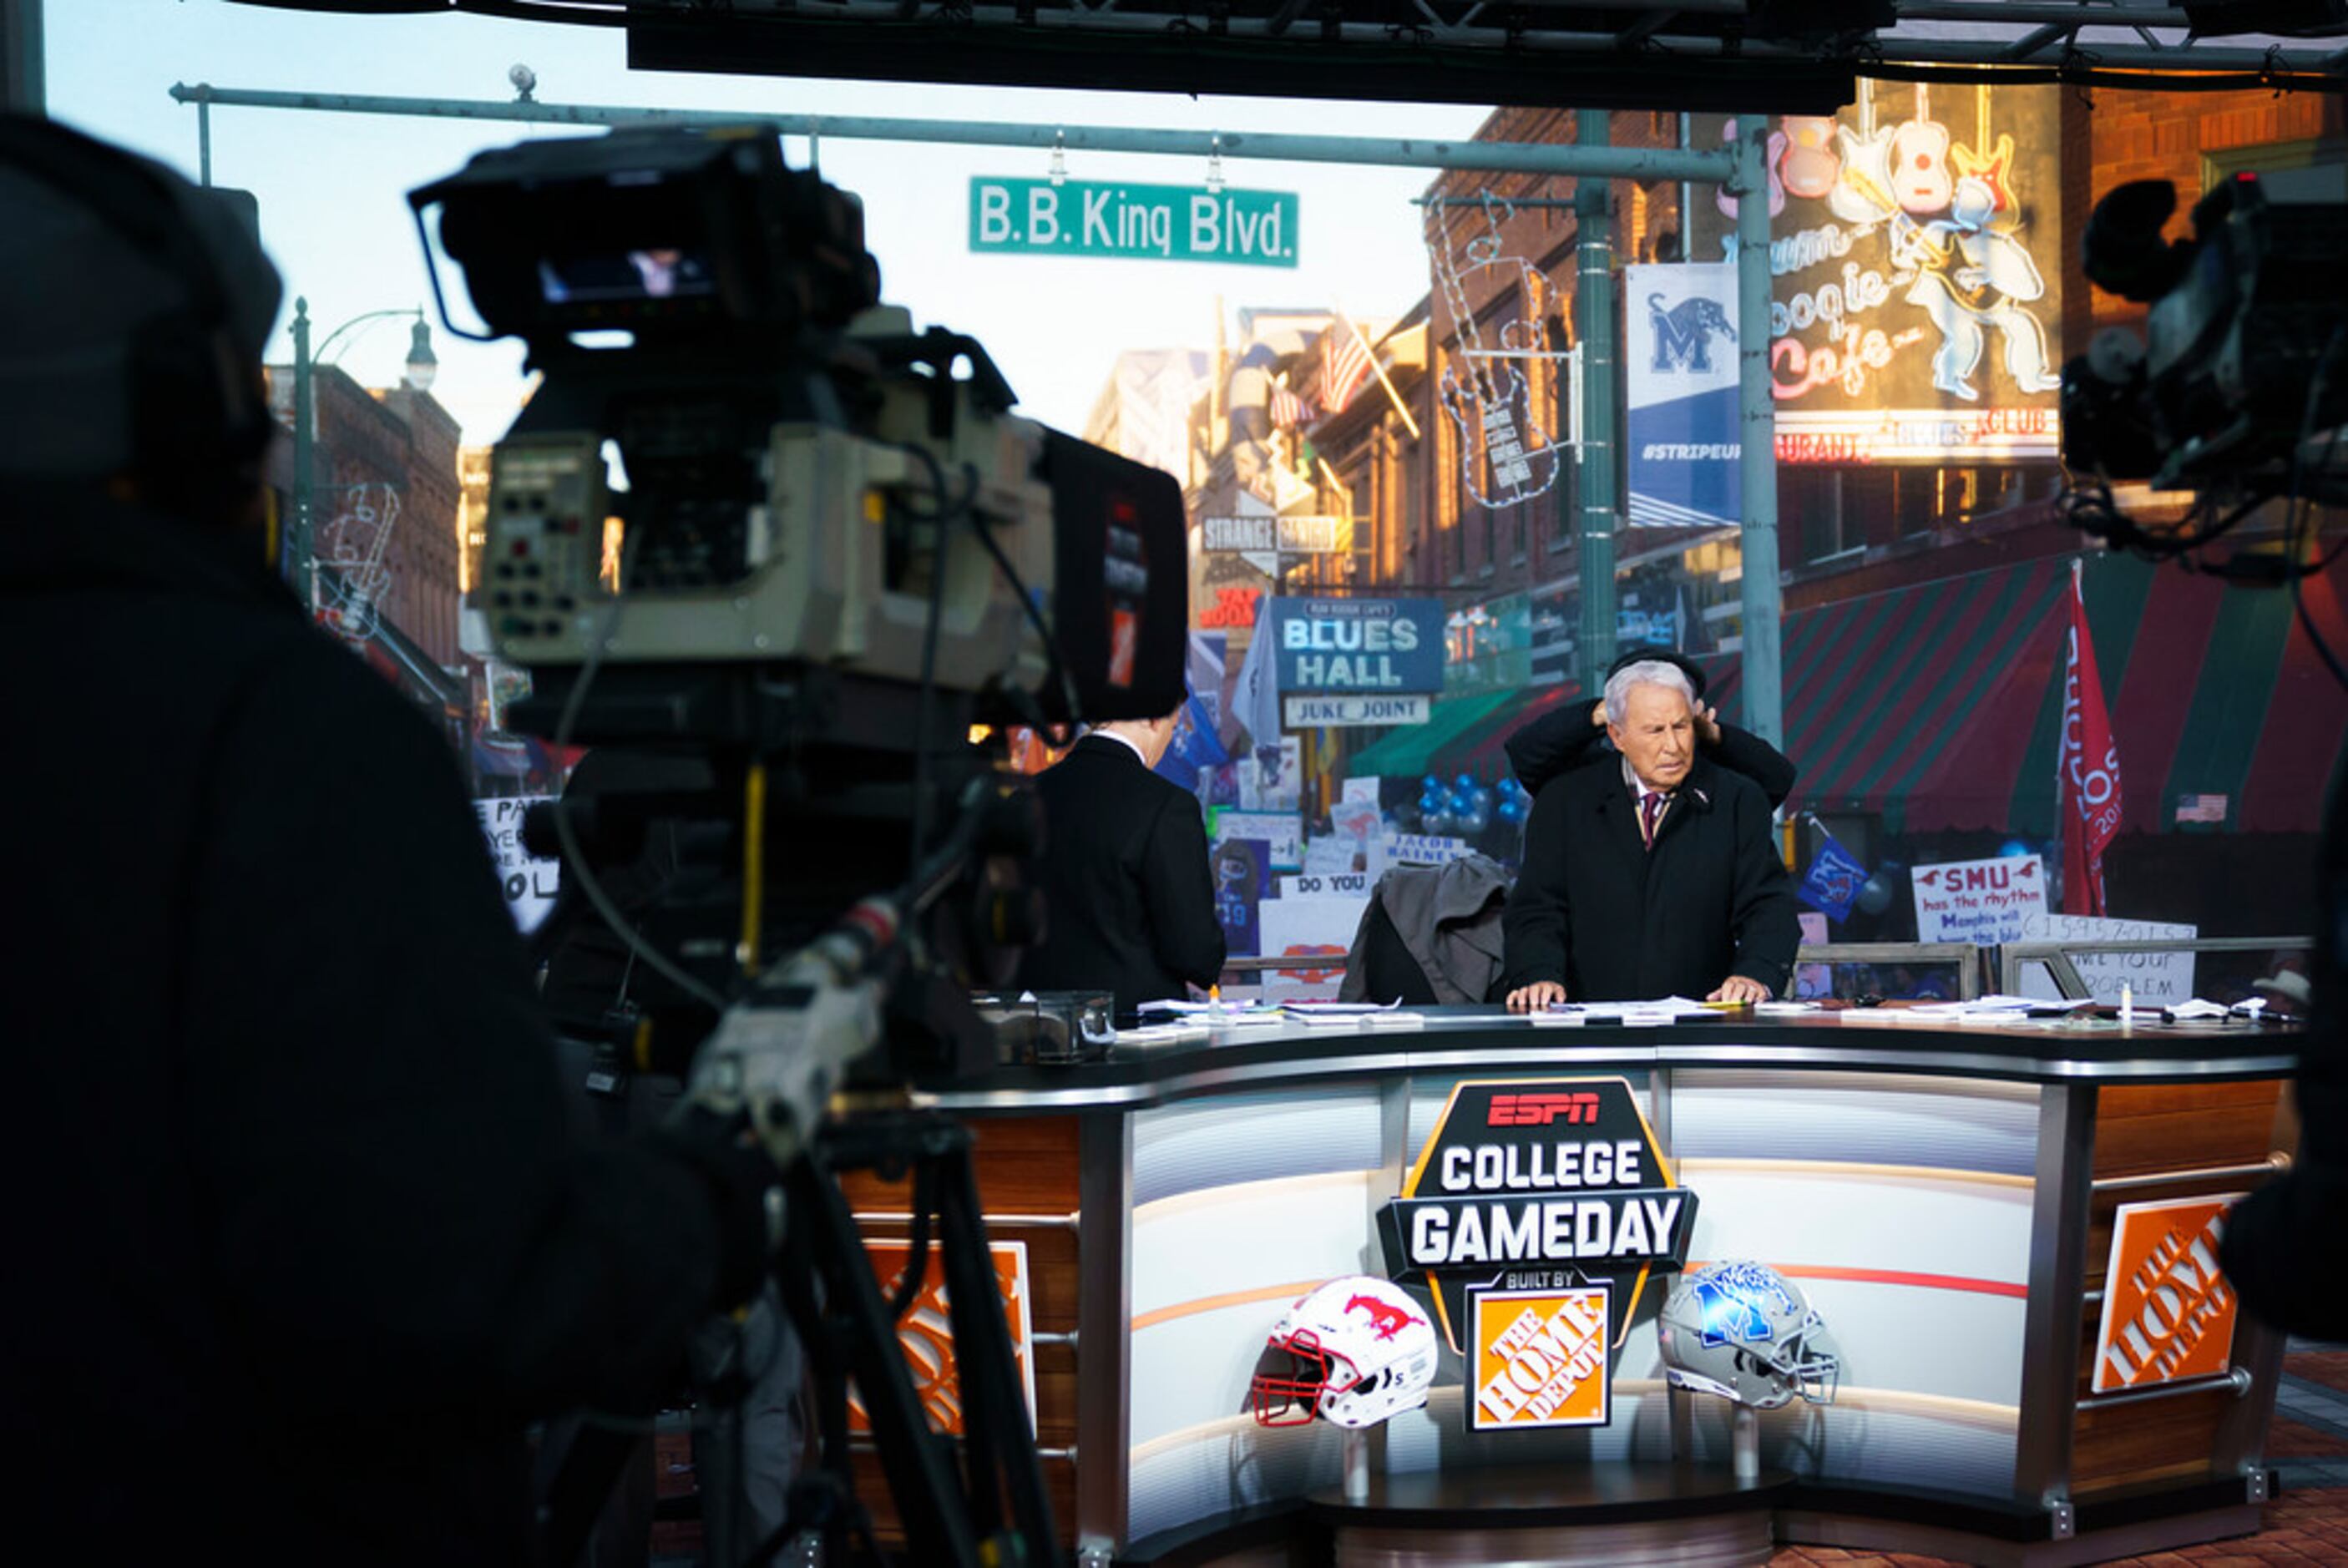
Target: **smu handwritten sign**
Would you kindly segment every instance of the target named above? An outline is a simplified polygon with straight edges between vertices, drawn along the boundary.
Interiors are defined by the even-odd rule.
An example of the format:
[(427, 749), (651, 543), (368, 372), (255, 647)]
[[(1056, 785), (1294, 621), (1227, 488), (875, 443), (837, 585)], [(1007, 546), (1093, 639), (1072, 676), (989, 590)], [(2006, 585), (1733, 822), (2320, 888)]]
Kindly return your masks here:
[(2024, 940), (2030, 917), (2046, 913), (2045, 880), (2042, 857), (2032, 855), (1916, 867), (1911, 879), (1920, 942), (1999, 944)]

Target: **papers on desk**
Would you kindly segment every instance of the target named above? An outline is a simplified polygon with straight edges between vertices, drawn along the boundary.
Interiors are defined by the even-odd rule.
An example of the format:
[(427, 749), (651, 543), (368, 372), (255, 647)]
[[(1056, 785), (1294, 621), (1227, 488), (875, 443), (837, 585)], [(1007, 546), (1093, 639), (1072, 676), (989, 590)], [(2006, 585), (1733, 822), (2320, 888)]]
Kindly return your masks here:
[(1754, 1012), (1759, 1017), (1783, 1017), (1818, 1013), (1822, 1010), (1818, 1003), (1810, 1001), (1766, 1001), (1755, 1004)]
[(1679, 996), (1625, 1002), (1589, 1003), (1552, 1003), (1543, 1011), (1530, 1015), (1534, 1023), (1552, 1025), (1620, 1025), (1627, 1026), (1659, 1026), (1684, 1019), (1709, 1019), (1718, 1016), (1718, 1010), (1704, 1003)]
[(1117, 1030), (1113, 1043), (1117, 1047), (1147, 1048), (1189, 1043), (1202, 1043), (1210, 1039), (1211, 1032), (1204, 1024), (1190, 1022), (1150, 1026)]
[(1426, 1022), (1424, 1015), (1401, 1011), (1399, 999), (1386, 1004), (1369, 1004), (1326, 1002), (1290, 1002), (1281, 1008), (1288, 1021), (1311, 1027), (1335, 1027), (1359, 1029), (1375, 1029), (1423, 1027)]
[(1281, 1021), (1282, 1009), (1277, 1006), (1259, 1002), (1250, 1003), (1166, 999), (1146, 1003), (1136, 1009), (1138, 1014), (1170, 1014), (1179, 1019), (1203, 1022), (1221, 1022), (1257, 1020), (1276, 1023)]
[(2156, 1014), (2162, 1022), (2205, 1022), (2241, 1020), (2256, 1023), (2263, 1020), (2266, 1014), (2266, 998), (2253, 997), (2230, 1006), (2198, 997), (2157, 1009), (2140, 1005), (2136, 1010), (2140, 1020), (2147, 1014)]
[(1288, 1022), (1313, 1028), (1339, 1028), (1364, 1030), (1425, 1027), (1426, 1020), (1423, 1014), (1401, 1011), (1398, 1002), (1379, 1006), (1335, 1004), (1291, 1004), (1282, 1008)]
[[(2099, 1005), (2092, 998), (2060, 1000), (1992, 995), (1965, 1002), (1875, 1010), (1863, 1015), (1869, 1022), (1878, 1024), (2009, 1025), (2033, 1023), (2051, 1028), (2074, 1018), (2091, 1021), (2097, 1026), (2114, 1026), (2110, 1017), (2098, 1017)], [(2248, 1004), (2231, 1006), (2198, 998), (2160, 1007), (2144, 1004), (2118, 1016), (2117, 1023), (2136, 1026), (2174, 1023), (2205, 1023), (2232, 1019), (2258, 1020), (2263, 1008)]]
[(2060, 1018), (2092, 1010), (2096, 1005), (2092, 998), (2055, 1000), (1994, 994), (1965, 1001), (1925, 1005), (1901, 1008), (1886, 1008), (1870, 1015), (1870, 1021), (1990, 1025), (2011, 1024), (2031, 1019)]

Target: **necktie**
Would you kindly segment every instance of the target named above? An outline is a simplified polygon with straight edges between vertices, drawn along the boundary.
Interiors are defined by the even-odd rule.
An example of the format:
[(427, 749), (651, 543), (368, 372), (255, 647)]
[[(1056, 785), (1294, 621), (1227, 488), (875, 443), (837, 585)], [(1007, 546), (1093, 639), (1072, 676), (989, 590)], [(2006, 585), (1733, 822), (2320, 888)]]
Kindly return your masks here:
[(1643, 841), (1651, 850), (1654, 841), (1659, 820), (1669, 799), (1666, 794), (1657, 791), (1644, 794), (1640, 800), (1641, 822)]

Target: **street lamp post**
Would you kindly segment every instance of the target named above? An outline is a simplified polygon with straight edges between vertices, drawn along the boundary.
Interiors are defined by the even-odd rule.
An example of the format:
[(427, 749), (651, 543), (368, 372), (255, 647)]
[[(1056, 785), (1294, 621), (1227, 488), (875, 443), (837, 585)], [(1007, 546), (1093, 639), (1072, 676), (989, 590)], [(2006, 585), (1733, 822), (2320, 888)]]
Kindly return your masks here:
[(292, 517), (284, 542), (284, 557), (291, 564), (291, 585), (304, 606), (314, 606), (314, 375), (317, 364), (335, 340), (362, 325), (395, 316), (415, 318), (409, 355), (405, 366), (407, 386), (418, 392), (427, 392), (437, 374), (438, 361), (431, 346), (428, 323), (422, 307), (393, 308), (365, 313), (340, 325), (313, 352), (306, 298), (297, 296), (295, 316), (290, 327), (294, 348), (294, 459)]

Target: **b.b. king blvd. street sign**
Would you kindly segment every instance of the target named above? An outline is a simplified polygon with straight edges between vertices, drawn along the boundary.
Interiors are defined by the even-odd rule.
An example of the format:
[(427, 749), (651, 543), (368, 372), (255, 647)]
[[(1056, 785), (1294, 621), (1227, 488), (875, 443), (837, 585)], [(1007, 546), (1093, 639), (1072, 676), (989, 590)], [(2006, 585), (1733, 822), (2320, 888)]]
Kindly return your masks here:
[(1228, 263), (1292, 268), (1298, 265), (1299, 197), (1294, 192), (1073, 181), (973, 177), (971, 187), (969, 243), (972, 252)]

